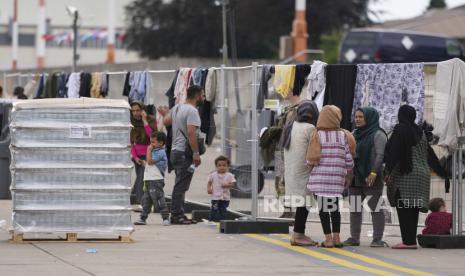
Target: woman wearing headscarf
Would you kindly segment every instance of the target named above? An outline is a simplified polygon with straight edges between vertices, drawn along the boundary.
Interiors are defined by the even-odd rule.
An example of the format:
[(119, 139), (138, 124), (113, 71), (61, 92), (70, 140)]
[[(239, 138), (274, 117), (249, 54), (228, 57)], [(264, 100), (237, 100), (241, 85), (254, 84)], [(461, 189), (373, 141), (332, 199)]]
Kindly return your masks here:
[(428, 142), (420, 126), (415, 123), (416, 116), (416, 112), (414, 108), (408, 105), (400, 106), (398, 114), (398, 119), (399, 123), (395, 126), (392, 134), (388, 141), (385, 152), (387, 193), (390, 204), (396, 207), (399, 221), (402, 239), (402, 243), (392, 247), (395, 249), (417, 249), (416, 236), (418, 224), (419, 212), (427, 212), (427, 206), (429, 201), (430, 189), (430, 170), (428, 166)]
[(350, 225), (351, 237), (344, 242), (344, 245), (351, 246), (359, 246), (362, 221), (362, 203), (367, 196), (368, 198), (368, 205), (371, 210), (373, 229), (373, 239), (370, 247), (383, 247), (387, 244), (382, 240), (385, 224), (384, 214), (382, 209), (376, 210), (383, 193), (383, 169), (384, 153), (387, 140), (387, 136), (383, 129), (379, 127), (379, 114), (376, 109), (369, 107), (364, 107), (357, 110), (355, 114), (355, 129), (354, 134), (356, 141), (356, 157), (354, 160), (354, 180), (349, 188), (349, 199), (351, 204)]
[(131, 116), (130, 116), (132, 127), (130, 135), (131, 147), (131, 156), (135, 165), (136, 177), (134, 185), (131, 193), (132, 203), (140, 205), (143, 193), (143, 182), (144, 168), (143, 163), (146, 158), (147, 147), (150, 143), (150, 136), (153, 130), (156, 130), (155, 119), (153, 116), (147, 115), (144, 104), (137, 101), (135, 101), (130, 103), (131, 109)]
[(305, 229), (309, 210), (306, 208), (311, 206), (312, 202), (307, 201), (314, 199), (309, 194), (306, 187), (309, 176), (309, 170), (306, 164), (306, 150), (309, 144), (311, 134), (315, 129), (316, 122), (317, 122), (319, 113), (316, 105), (313, 101), (305, 100), (298, 104), (295, 119), (287, 123), (284, 127), (280, 141), (280, 145), (284, 150), (284, 178), (286, 179), (285, 200), (285, 207), (296, 208), (294, 230), (294, 232), (290, 240), (291, 245), (302, 246), (312, 246), (317, 244), (311, 238), (305, 235)]
[(345, 130), (340, 128), (342, 116), (341, 110), (337, 107), (332, 105), (327, 105), (322, 108), (317, 123), (317, 131), (313, 131), (307, 153), (307, 162), (311, 170), (307, 188), (318, 198), (319, 213), (320, 219), (325, 237), (325, 241), (321, 243), (321, 247), (342, 247), (343, 245), (340, 240), (340, 222), (341, 218), (339, 210), (339, 200), (342, 196), (343, 190), (350, 185), (352, 177), (353, 157), (355, 154), (355, 140), (352, 134)]

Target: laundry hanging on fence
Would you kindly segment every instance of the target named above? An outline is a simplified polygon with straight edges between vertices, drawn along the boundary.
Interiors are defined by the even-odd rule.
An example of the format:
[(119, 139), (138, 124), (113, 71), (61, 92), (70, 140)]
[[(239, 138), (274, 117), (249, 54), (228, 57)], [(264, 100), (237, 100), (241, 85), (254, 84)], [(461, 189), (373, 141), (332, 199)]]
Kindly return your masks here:
[(43, 96), (42, 94), (41, 98), (56, 98), (57, 95), (59, 78), (61, 74), (58, 72), (54, 72), (50, 74), (46, 81)]
[(178, 74), (174, 91), (174, 95), (176, 104), (183, 103), (185, 103), (187, 95), (187, 89), (189, 86), (191, 77), (192, 69), (193, 68), (180, 68)]
[(91, 97), (90, 91), (91, 87), (91, 74), (86, 72), (82, 72), (80, 76), (80, 83), (79, 96), (82, 97)]
[[(435, 104), (433, 107), (435, 128), (435, 132), (439, 137), (438, 145), (445, 147), (450, 151), (454, 151), (457, 147), (457, 136), (462, 136), (462, 130), (465, 119), (465, 62), (455, 57), (454, 59), (438, 63), (436, 79), (436, 91), (433, 100)], [(444, 97), (446, 104), (446, 108), (445, 112), (438, 112), (439, 107), (444, 105), (440, 102)]]
[(325, 96), (326, 80), (325, 71), (327, 64), (323, 62), (319, 61), (314, 61), (311, 66), (311, 70), (307, 78), (307, 93), (306, 98), (315, 102), (320, 112), (323, 106)]
[(284, 98), (286, 98), (293, 90), (294, 83), (295, 77), (295, 65), (275, 65), (274, 86), (276, 92)]
[(310, 74), (311, 70), (311, 65), (307, 64), (299, 64), (295, 66), (295, 75), (293, 89), (293, 95), (296, 96), (300, 96), (302, 90), (305, 85), (307, 77)]
[(352, 130), (352, 110), (354, 98), (354, 90), (357, 73), (357, 69), (356, 65), (326, 65), (326, 80), (324, 101), (324, 105), (334, 105), (340, 108), (342, 113), (341, 128), (348, 130)]
[(264, 105), (264, 100), (268, 98), (269, 87), (268, 84), (273, 74), (274, 70), (274, 66), (270, 64), (266, 64), (262, 66), (261, 74), (259, 87), (257, 101), (257, 109), (259, 110), (263, 109)]
[(134, 71), (136, 72), (131, 72), (129, 80), (130, 90), (128, 98), (129, 102), (137, 101), (146, 103), (145, 102), (146, 98), (147, 82), (147, 71)]
[(41, 74), (39, 81), (39, 84), (37, 89), (36, 94), (34, 98), (41, 98), (43, 93), (44, 88), (46, 80), (46, 76), (45, 74)]
[(175, 90), (176, 82), (179, 74), (179, 70), (176, 70), (174, 78), (171, 83), (170, 87), (168, 89), (165, 94), (168, 98), (168, 105), (170, 109), (174, 107), (175, 105), (175, 101), (176, 101), (174, 92)]
[(60, 98), (64, 98), (68, 97), (68, 90), (66, 85), (69, 78), (69, 74), (65, 73), (61, 73), (58, 79), (58, 87), (57, 94), (56, 96)]
[(102, 75), (101, 73), (101, 78), (100, 95), (103, 97), (107, 97), (108, 95), (110, 83), (109, 78), (109, 74), (107, 73), (103, 73)]
[(29, 98), (33, 98), (33, 93), (37, 91), (39, 78), (40, 78), (40, 75), (35, 74), (30, 76), (24, 88), (24, 94)]
[(368, 106), (376, 108), (380, 114), (380, 126), (389, 133), (397, 122), (397, 115), (399, 107), (405, 103), (410, 105), (415, 108), (417, 115), (416, 123), (421, 122), (423, 117), (425, 92), (424, 79), (424, 66), (420, 63), (405, 63), (403, 64), (361, 64), (357, 65), (357, 79), (355, 87), (354, 104), (353, 103), (352, 117), (359, 107)]
[(100, 98), (101, 94), (100, 90), (101, 88), (101, 83), (102, 73), (92, 73), (91, 76), (91, 87), (90, 91), (91, 97), (96, 98)]
[(75, 72), (71, 73), (68, 79), (67, 85), (66, 85), (68, 89), (68, 98), (79, 98), (79, 94), (81, 81), (80, 82), (81, 77), (81, 73), (79, 72)]
[(203, 86), (206, 83), (202, 83), (204, 75), (206, 69), (201, 67), (197, 67), (193, 69), (192, 70), (192, 76), (191, 81), (193, 85)]

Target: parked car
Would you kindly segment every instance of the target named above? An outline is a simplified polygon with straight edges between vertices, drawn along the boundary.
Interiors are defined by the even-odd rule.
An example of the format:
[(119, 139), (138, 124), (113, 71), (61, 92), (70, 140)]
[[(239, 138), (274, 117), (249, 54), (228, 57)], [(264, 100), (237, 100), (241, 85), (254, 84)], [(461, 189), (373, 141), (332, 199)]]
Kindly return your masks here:
[(353, 29), (345, 35), (342, 41), (339, 54), (339, 63), (345, 64), (366, 63), (394, 63), (417, 62), (434, 62), (447, 60), (456, 57), (465, 60), (465, 49), (461, 43), (457, 40), (443, 35), (405, 31), (381, 29)]

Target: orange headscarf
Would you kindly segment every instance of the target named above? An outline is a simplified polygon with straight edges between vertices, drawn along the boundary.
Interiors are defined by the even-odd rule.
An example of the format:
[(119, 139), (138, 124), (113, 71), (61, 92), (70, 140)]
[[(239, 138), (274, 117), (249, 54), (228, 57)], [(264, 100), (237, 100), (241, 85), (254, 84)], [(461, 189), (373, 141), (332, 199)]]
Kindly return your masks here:
[[(356, 156), (355, 155), (356, 147), (356, 143), (355, 139), (352, 134), (348, 131), (340, 128), (340, 124), (342, 119), (342, 115), (341, 111), (337, 106), (331, 105), (327, 105), (322, 108), (317, 123), (317, 130), (322, 130), (326, 131), (335, 130), (341, 130), (344, 132), (347, 139), (352, 157)], [(309, 146), (307, 150), (307, 160), (309, 164), (314, 166), (319, 164), (321, 156), (321, 145), (318, 133), (318, 131), (314, 131), (311, 136)]]

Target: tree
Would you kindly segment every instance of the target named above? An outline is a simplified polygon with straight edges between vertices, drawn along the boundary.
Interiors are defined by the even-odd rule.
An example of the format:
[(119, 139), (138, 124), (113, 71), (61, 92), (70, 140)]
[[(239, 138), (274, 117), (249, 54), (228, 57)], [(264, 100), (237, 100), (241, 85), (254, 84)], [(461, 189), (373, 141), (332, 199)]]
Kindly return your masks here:
[(447, 8), (447, 4), (445, 0), (430, 0), (430, 3), (427, 9), (429, 10), (432, 9), (443, 9)]
[[(221, 6), (217, 6), (214, 0), (174, 0), (170, 1), (156, 0), (136, 0), (126, 7), (127, 21), (126, 40), (129, 48), (138, 51), (142, 56), (150, 58), (158, 58), (163, 56), (204, 57), (219, 57), (222, 43), (222, 27)], [(229, 25), (229, 33), (234, 32), (237, 46), (237, 54), (239, 58), (276, 58), (279, 50), (279, 36), (287, 35), (291, 32), (295, 1), (291, 0), (230, 0), (229, 15), (235, 18), (227, 22), (236, 22)], [(322, 35), (340, 31), (344, 25), (351, 27), (359, 27), (367, 25), (370, 21), (368, 17), (368, 0), (308, 0), (307, 18), (309, 33), (309, 45), (314, 48), (319, 47)]]

